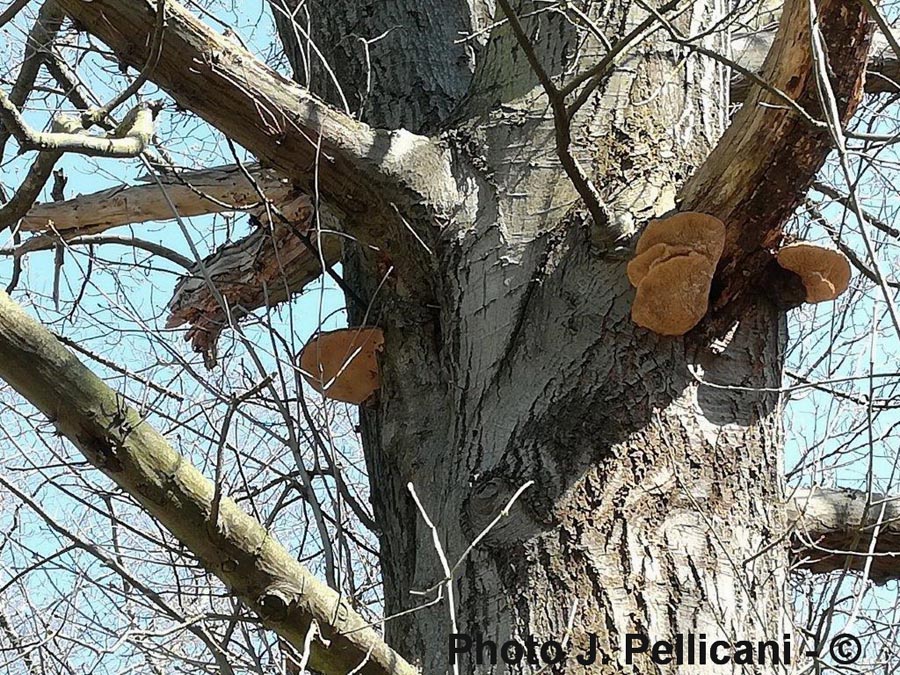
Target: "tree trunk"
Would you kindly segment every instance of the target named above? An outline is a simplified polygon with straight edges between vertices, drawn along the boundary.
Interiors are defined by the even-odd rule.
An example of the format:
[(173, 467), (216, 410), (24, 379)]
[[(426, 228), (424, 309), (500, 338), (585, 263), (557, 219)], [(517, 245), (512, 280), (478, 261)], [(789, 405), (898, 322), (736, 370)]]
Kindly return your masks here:
[[(480, 3), (373, 0), (361, 3), (311, 2), (312, 36), (342, 83), (346, 101), (365, 101), (362, 119), (376, 126), (444, 130), (466, 197), (443, 230), (425, 242), (436, 274), (428, 303), (412, 297), (395, 273), (382, 282), (396, 251), (387, 242), (377, 257), (362, 249), (346, 251), (345, 277), (372, 308), (350, 305), (352, 323), (367, 318), (385, 329), (381, 399), (361, 411), (361, 425), (381, 543), (386, 612), (389, 617), (427, 602), (410, 591), (431, 589), (445, 577), (433, 540), (406, 486), (411, 482), (438, 531), (451, 566), (527, 481), (535, 481), (454, 574), (457, 631), (502, 644), (506, 639), (569, 640), (571, 657), (549, 672), (688, 672), (676, 666), (653, 666), (645, 654), (626, 665), (626, 634), (639, 633), (654, 641), (703, 632), (711, 640), (781, 640), (785, 629), (786, 548), (770, 545), (784, 528), (780, 507), (780, 411), (777, 398), (785, 339), (783, 314), (759, 300), (732, 332), (711, 343), (702, 337), (662, 338), (633, 325), (629, 315), (633, 293), (625, 275), (626, 252), (594, 248), (578, 196), (557, 159), (553, 121), (543, 90), (508, 26), (454, 46), (448, 36), (477, 30), (486, 20)], [(710, 152), (726, 123), (727, 85), (722, 67), (709, 59), (685, 56), (658, 32), (633, 47), (573, 120), (573, 153), (597, 185), (616, 231), (630, 233), (645, 222), (674, 208), (675, 191)], [(387, 621), (387, 642), (429, 673), (448, 672), (451, 623), (447, 601)], [(594, 64), (606, 50), (582, 38), (559, 15), (545, 12), (522, 20), (539, 60), (550, 75), (571, 77)], [(636, 2), (609, 0), (590, 9), (597, 26), (614, 42), (647, 16)], [(700, 0), (674, 22), (686, 33), (701, 33), (726, 11), (720, 0)], [(477, 664), (473, 655), (461, 657), (461, 673), (536, 672), (538, 665)], [(305, 72), (297, 34), (282, 20), (280, 32), (297, 74)], [(776, 666), (693, 666), (689, 672), (781, 672)], [(594, 635), (599, 655), (594, 666), (580, 665), (573, 657), (588, 648)], [(369, 46), (370, 79), (360, 38), (373, 39), (389, 29), (395, 32)], [(424, 87), (418, 109), (395, 96)], [(336, 105), (343, 103), (330, 84), (318, 90)], [(704, 40), (707, 47), (723, 49), (715, 32)], [(515, 8), (524, 18), (538, 6), (525, 3)], [(313, 88), (328, 78), (314, 68)]]

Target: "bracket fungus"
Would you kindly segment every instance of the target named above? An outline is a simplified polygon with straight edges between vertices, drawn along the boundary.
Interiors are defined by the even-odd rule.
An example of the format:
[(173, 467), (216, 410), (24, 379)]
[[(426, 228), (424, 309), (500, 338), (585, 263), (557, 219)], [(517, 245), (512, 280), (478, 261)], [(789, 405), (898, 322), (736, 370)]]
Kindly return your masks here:
[(844, 254), (837, 250), (804, 242), (796, 242), (783, 247), (776, 253), (776, 260), (780, 266), (798, 275), (801, 279), (806, 292), (806, 302), (815, 303), (833, 300), (847, 289), (851, 275), (850, 261)]
[(353, 327), (319, 334), (307, 343), (300, 354), (299, 365), (304, 378), (313, 388), (327, 398), (354, 404), (361, 404), (371, 397), (380, 386), (380, 375), (376, 355), (383, 348), (384, 338), (381, 328), (365, 327)]
[(715, 270), (724, 248), (725, 226), (719, 219), (706, 214), (695, 212), (682, 212), (650, 223), (638, 240), (635, 257), (627, 264), (628, 279), (637, 289), (632, 309), (632, 320), (639, 325), (661, 335), (683, 335), (696, 325), (707, 312), (710, 289)]

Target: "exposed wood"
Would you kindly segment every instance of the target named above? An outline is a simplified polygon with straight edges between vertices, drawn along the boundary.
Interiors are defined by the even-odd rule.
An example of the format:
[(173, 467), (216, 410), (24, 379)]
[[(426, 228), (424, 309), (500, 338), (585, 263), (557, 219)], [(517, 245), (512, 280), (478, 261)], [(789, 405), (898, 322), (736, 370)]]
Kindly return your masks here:
[[(228, 314), (236, 321), (259, 307), (279, 305), (322, 274), (322, 260), (306, 246), (297, 233), (309, 234), (314, 209), (308, 198), (301, 197), (290, 211), (291, 226), (277, 221), (272, 227), (262, 226), (238, 242), (221, 247), (202, 262), (206, 273), (228, 306), (228, 313), (211, 291), (206, 277), (196, 265), (192, 275), (183, 277), (176, 287), (169, 308), (168, 328), (190, 323), (185, 339), (191, 342), (195, 351), (203, 353), (209, 367), (214, 363), (216, 342), (222, 330), (229, 325)], [(341, 238), (333, 232), (311, 237), (327, 265), (335, 264), (341, 257)]]
[(82, 452), (87, 460), (143, 505), (156, 518), (213, 573), (258, 614), (263, 622), (302, 653), (310, 621), (316, 621), (329, 647), (314, 639), (309, 666), (328, 675), (343, 675), (364, 663), (357, 672), (367, 675), (415, 675), (417, 671), (395, 653), (337, 593), (318, 580), (270, 535), (260, 523), (245, 513), (230, 498), (220, 500), (217, 523), (210, 520), (214, 486), (114, 392), (47, 331), (4, 294), (0, 292), (0, 376), (51, 420), (58, 430)]
[[(63, 201), (35, 205), (21, 221), (21, 230), (43, 232), (52, 229), (68, 237), (98, 233), (117, 226), (152, 221), (163, 221), (175, 218), (172, 205), (180, 217), (186, 217), (237, 210), (259, 204), (260, 198), (255, 188), (236, 165), (230, 165), (160, 177), (162, 188), (153, 181), (143, 185), (116, 187)], [(248, 169), (268, 199), (277, 204), (283, 203), (293, 189), (288, 181), (274, 172), (261, 169), (255, 164)]]
[[(873, 37), (872, 46), (867, 67), (867, 74), (864, 86), (865, 92), (870, 94), (889, 93), (900, 93), (900, 60), (894, 53), (884, 35), (877, 31)], [(775, 38), (775, 29), (754, 32), (753, 34), (736, 37), (732, 43), (734, 61), (743, 67), (753, 72), (760, 71)], [(752, 83), (737, 73), (731, 83), (731, 102), (742, 102), (746, 99)], [(900, 36), (900, 31), (895, 31), (896, 36)]]
[[(779, 242), (783, 225), (795, 210), (833, 146), (829, 130), (816, 126), (772, 92), (754, 84), (747, 99), (712, 153), (683, 187), (677, 199), (680, 209), (707, 212), (721, 219), (727, 226), (726, 242), (711, 296), (711, 311), (724, 325), (742, 314), (748, 294), (747, 290), (760, 279), (771, 257), (768, 250)], [(865, 9), (857, 2), (826, 0), (818, 4), (819, 24), (828, 56), (833, 90), (842, 120), (846, 122), (860, 103), (872, 27)], [(810, 118), (823, 119), (813, 67), (808, 4), (803, 0), (787, 0), (775, 41), (762, 69), (762, 78), (792, 99)]]
[[(266, 197), (293, 226), (288, 226), (277, 217), (269, 218), (256, 189), (237, 165), (231, 165), (159, 178), (163, 188), (155, 183), (114, 188), (68, 200), (37, 205), (22, 222), (22, 230), (45, 232), (20, 245), (15, 254), (21, 255), (55, 246), (59, 239), (73, 240), (127, 224), (173, 219), (172, 205), (180, 218), (249, 208), (259, 224), (258, 228), (239, 241), (225, 245), (203, 260), (203, 265), (228, 305), (234, 321), (261, 307), (278, 305), (321, 275), (322, 262), (297, 236), (295, 232), (308, 233), (313, 210), (309, 197), (297, 195), (290, 183), (273, 171), (250, 165), (247, 170)], [(216, 342), (228, 319), (197, 264), (176, 286), (169, 308), (168, 327), (191, 325), (185, 337), (196, 351), (205, 354), (208, 365), (214, 361)], [(341, 259), (341, 238), (332, 231), (312, 238), (327, 265), (333, 265)]]
[(867, 570), (869, 579), (878, 583), (900, 579), (900, 498), (874, 494), (868, 499), (866, 493), (854, 490), (817, 488), (798, 491), (787, 504), (789, 520), (793, 523), (794, 562), (796, 566), (820, 573), (844, 570)]
[[(458, 184), (451, 173), (450, 155), (436, 140), (401, 130), (378, 130), (334, 109), (297, 84), (274, 71), (235, 42), (223, 37), (173, 0), (168, 0), (162, 49), (150, 78), (185, 109), (190, 110), (254, 154), (260, 161), (289, 177), (299, 188), (351, 216), (344, 221), (350, 235), (364, 246), (374, 246), (394, 256), (394, 276), (402, 280), (409, 293), (426, 302), (432, 291), (429, 266), (434, 262), (416, 242), (433, 240), (438, 231), (436, 223), (459, 204)], [(58, 0), (62, 8), (75, 22), (106, 43), (123, 62), (136, 68), (144, 67), (155, 21), (153, 6), (141, 0)], [(416, 231), (411, 231), (409, 223), (416, 223)]]
[(25, 214), (43, 189), (50, 177), (57, 162), (61, 158), (62, 152), (39, 152), (33, 161), (25, 178), (8, 201), (0, 207), (0, 232), (13, 225)]

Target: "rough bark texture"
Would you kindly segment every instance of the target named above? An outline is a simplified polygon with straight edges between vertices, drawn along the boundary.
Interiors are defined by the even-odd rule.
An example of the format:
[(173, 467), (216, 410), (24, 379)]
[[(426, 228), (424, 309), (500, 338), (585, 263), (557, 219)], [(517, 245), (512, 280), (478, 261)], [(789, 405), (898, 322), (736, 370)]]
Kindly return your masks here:
[[(482, 28), (487, 2), (437, 4), (430, 0), (382, 0), (376, 3), (313, 3), (316, 34), (371, 127), (334, 111), (301, 89), (278, 79), (180, 10), (175, 10), (155, 80), (175, 97), (299, 182), (310, 177), (315, 154), (305, 133), (323, 134), (326, 154), (319, 173), (323, 198), (352, 216), (342, 222), (368, 246), (346, 246), (346, 277), (385, 334), (381, 398), (360, 414), (380, 537), (388, 616), (422, 603), (409, 591), (432, 587), (444, 577), (431, 539), (405, 486), (413, 482), (453, 562), (527, 480), (534, 481), (503, 522), (485, 538), (453, 580), (459, 629), (501, 642), (510, 637), (563, 638), (571, 621), (570, 640), (577, 651), (595, 634), (602, 663), (584, 668), (571, 659), (552, 670), (560, 673), (679, 672), (644, 661), (622, 666), (624, 633), (643, 633), (653, 640), (700, 632), (727, 639), (778, 639), (783, 633), (788, 546), (770, 546), (786, 526), (781, 504), (778, 388), (785, 340), (782, 312), (745, 292), (738, 327), (671, 340), (638, 329), (629, 318), (632, 295), (625, 273), (626, 252), (593, 249), (581, 205), (556, 156), (555, 130), (543, 91), (507, 24), (459, 47), (449, 36)], [(789, 114), (761, 121), (756, 90), (724, 141), (728, 85), (723, 67), (710, 58), (689, 58), (659, 30), (627, 53), (573, 120), (573, 152), (595, 181), (616, 229), (627, 232), (674, 208), (679, 187), (702, 166), (681, 196), (683, 203), (721, 217), (744, 209), (742, 218), (730, 219), (727, 268), (735, 279), (781, 226), (799, 195), (764, 193), (779, 150), (804, 159), (798, 172), (787, 166), (778, 176), (800, 192), (829, 147)], [(542, 65), (561, 80), (588, 69), (605, 52), (558, 15), (525, 1), (516, 7)], [(830, 61), (845, 114), (853, 110), (865, 61), (865, 25), (859, 5), (834, 0), (818, 3), (824, 32), (833, 27)], [(133, 66), (144, 57), (133, 34), (146, 34), (154, 24), (150, 6), (127, 0), (59, 1)], [(429, 674), (447, 672), (449, 619), (444, 603), (387, 621), (389, 643)], [(595, 23), (613, 42), (647, 17), (646, 10), (632, 0), (609, 0), (588, 6)], [(344, 104), (322, 65), (304, 66), (302, 36), (282, 21), (281, 32), (296, 72), (336, 107)], [(698, 34), (714, 24), (727, 8), (721, 0), (697, 0), (673, 21), (684, 34)], [(732, 140), (747, 149), (766, 124), (777, 127), (775, 155), (747, 154), (747, 167), (734, 160)], [(418, 131), (441, 130), (441, 144), (403, 132), (377, 131), (401, 122)], [(796, 67), (809, 68), (794, 32), (781, 45)], [(808, 77), (802, 72), (784, 86), (808, 102)], [(742, 672), (742, 666), (690, 666), (690, 673)], [(461, 669), (467, 673), (505, 672), (506, 666), (477, 666), (469, 658)], [(359, 39), (370, 40), (365, 62), (350, 46)], [(707, 49), (726, 50), (715, 31), (704, 39)], [(789, 16), (802, 17), (806, 2), (793, 0)], [(366, 308), (350, 301), (351, 320), (360, 320)], [(247, 99), (221, 93), (237, 83)], [(416, 107), (409, 96), (430, 81)], [(404, 218), (388, 220), (391, 205)], [(421, 242), (401, 233), (415, 229)]]
[[(624, 256), (595, 254), (575, 206), (575, 193), (556, 160), (551, 119), (541, 89), (509, 30), (502, 27), (481, 50), (469, 96), (458, 105), (445, 136), (456, 157), (467, 161), (465, 210), (443, 230), (435, 253), (441, 275), (433, 308), (411, 306), (382, 286), (375, 314), (386, 335), (381, 400), (360, 412), (376, 517), (380, 525), (387, 614), (391, 615), (423, 602), (408, 591), (431, 587), (443, 577), (433, 543), (405, 487), (414, 483), (453, 561), (527, 480), (534, 480), (506, 520), (485, 539), (455, 582), (459, 629), (495, 640), (564, 637), (576, 599), (571, 640), (577, 652), (594, 633), (608, 665), (580, 666), (572, 660), (552, 672), (623, 672), (621, 641), (626, 632), (643, 632), (654, 640), (689, 631), (754, 639), (781, 635), (786, 553), (776, 548), (744, 565), (781, 527), (777, 503), (779, 467), (777, 398), (773, 394), (729, 391), (701, 385), (689, 372), (693, 367), (714, 383), (777, 387), (784, 336), (782, 317), (770, 307), (754, 308), (728, 343), (715, 351), (697, 341), (659, 338), (632, 325)], [(683, 68), (679, 53), (656, 34), (617, 69), (576, 119), (577, 157), (593, 174), (613, 214), (627, 230), (673, 208), (677, 187), (711, 150), (725, 126), (726, 83), (722, 69), (704, 58)], [(449, 620), (445, 604), (388, 621), (388, 641), (430, 673), (447, 672)], [(572, 28), (557, 17), (524, 20), (545, 66), (554, 76), (580, 69), (597, 57), (593, 47), (579, 44)], [(608, 1), (596, 21), (611, 35), (622, 35), (646, 15), (635, 4)], [(378, 280), (375, 263), (360, 254), (346, 264), (347, 275), (365, 298)], [(716, 2), (697, 2), (678, 22), (697, 31), (724, 11)], [(365, 119), (376, 126), (392, 123), (389, 91), (371, 91)], [(315, 14), (323, 25), (337, 25), (347, 7), (325, 2)], [(414, 43), (404, 58), (416, 64), (440, 37)], [(463, 673), (507, 672), (466, 658)], [(657, 672), (657, 667), (641, 661), (626, 672)], [(337, 32), (319, 42), (338, 44)], [(409, 3), (381, 2), (396, 9)], [(509, 672), (532, 672), (530, 665)]]
[[(290, 0), (269, 0), (297, 80), (341, 107), (346, 103), (354, 111), (386, 128), (404, 128), (417, 133), (438, 131), (468, 90), (477, 49), (484, 39), (464, 40), (465, 34), (474, 29), (483, 28), (490, 19), (483, 0), (415, 0), (343, 2), (316, 0), (306, 3), (301, 11), (302, 20), (291, 22), (297, 3)], [(312, 49), (304, 38), (307, 29), (316, 46)]]
[[(342, 242), (332, 228), (324, 227), (326, 231), (317, 235), (311, 226), (315, 210), (307, 197), (302, 196), (293, 201), (281, 204), (281, 213), (270, 218), (261, 218), (257, 229), (239, 241), (222, 247), (195, 266), (190, 275), (182, 278), (176, 287), (169, 308), (167, 327), (176, 327), (186, 323), (190, 325), (184, 339), (190, 341), (195, 351), (205, 354), (208, 365), (215, 363), (216, 342), (222, 330), (259, 307), (273, 307), (283, 302), (321, 275), (323, 268), (340, 260)], [(324, 224), (330, 220), (326, 214), (320, 214), (319, 222)], [(218, 294), (212, 294), (210, 281), (215, 284)]]
[[(865, 91), (871, 94), (889, 93), (896, 94), (900, 89), (900, 57), (894, 53), (887, 39), (880, 33), (876, 33), (873, 38), (873, 42), (867, 68)], [(762, 30), (733, 39), (732, 45), (734, 61), (754, 73), (760, 71), (775, 38), (775, 30)], [(735, 75), (731, 84), (731, 101), (743, 103), (753, 83), (741, 75)], [(895, 36), (900, 36), (900, 31), (895, 31)]]
[[(727, 224), (726, 243), (711, 294), (711, 314), (720, 330), (741, 317), (749, 301), (748, 295), (762, 279), (769, 285), (778, 272), (770, 252), (781, 243), (782, 226), (796, 209), (835, 143), (825, 122), (827, 118), (820, 100), (825, 95), (816, 81), (808, 5), (804, 1), (787, 2), (776, 39), (762, 69), (762, 79), (790, 98), (806, 117), (777, 94), (755, 85), (719, 144), (680, 192), (677, 200), (682, 210), (702, 210), (718, 217)], [(829, 2), (820, 2), (818, 22), (827, 54), (827, 68), (840, 121), (846, 122), (856, 109), (861, 99), (872, 26), (867, 14), (855, 3)]]

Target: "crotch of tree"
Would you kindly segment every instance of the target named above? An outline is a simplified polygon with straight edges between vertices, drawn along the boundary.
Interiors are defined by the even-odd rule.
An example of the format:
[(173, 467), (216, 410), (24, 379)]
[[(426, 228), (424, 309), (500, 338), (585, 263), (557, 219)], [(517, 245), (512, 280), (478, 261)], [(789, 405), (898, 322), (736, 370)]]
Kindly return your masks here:
[(632, 308), (632, 320), (639, 325), (661, 335), (683, 335), (697, 324), (707, 312), (712, 278), (724, 248), (725, 226), (719, 219), (706, 214), (695, 212), (684, 212), (649, 223), (638, 242), (635, 256), (626, 267), (629, 280), (637, 289)]
[(380, 375), (376, 353), (382, 351), (384, 340), (381, 328), (367, 327), (354, 327), (319, 334), (308, 342), (300, 354), (299, 363), (304, 379), (317, 391), (327, 398), (354, 404), (361, 404), (370, 398), (380, 387)]
[(804, 242), (798, 242), (782, 247), (776, 254), (777, 262), (784, 268), (793, 272), (801, 277), (806, 293), (806, 302), (815, 303), (833, 300), (847, 289), (851, 274), (849, 259), (841, 251)]

